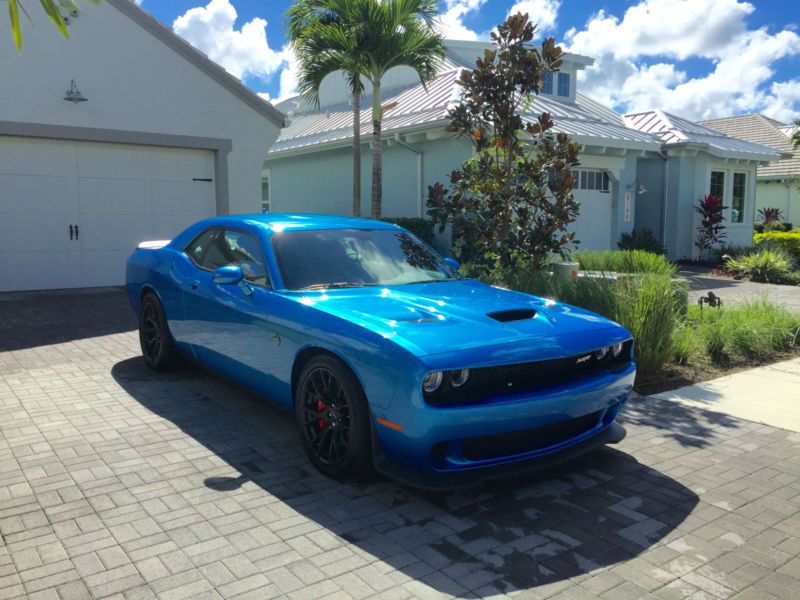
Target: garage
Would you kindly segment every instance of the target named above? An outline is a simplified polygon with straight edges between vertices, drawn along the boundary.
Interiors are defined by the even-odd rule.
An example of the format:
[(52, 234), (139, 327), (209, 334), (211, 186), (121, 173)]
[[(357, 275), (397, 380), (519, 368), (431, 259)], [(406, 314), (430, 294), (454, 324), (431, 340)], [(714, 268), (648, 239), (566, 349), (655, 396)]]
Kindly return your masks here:
[(168, 239), (193, 222), (216, 214), (214, 154), (211, 150), (0, 136), (0, 291), (110, 286), (124, 283), (125, 260), (139, 242), (146, 239)]

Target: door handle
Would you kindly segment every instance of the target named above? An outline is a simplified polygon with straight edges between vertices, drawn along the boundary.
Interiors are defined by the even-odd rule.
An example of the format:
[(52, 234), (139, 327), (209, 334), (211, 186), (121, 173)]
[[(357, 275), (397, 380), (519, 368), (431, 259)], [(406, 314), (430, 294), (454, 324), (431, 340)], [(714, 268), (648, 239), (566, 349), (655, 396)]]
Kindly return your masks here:
[(75, 240), (78, 240), (79, 238), (79, 228), (77, 224), (75, 224)]
[(70, 240), (73, 240), (73, 235), (74, 233), (72, 224), (70, 224), (69, 227), (69, 232)]

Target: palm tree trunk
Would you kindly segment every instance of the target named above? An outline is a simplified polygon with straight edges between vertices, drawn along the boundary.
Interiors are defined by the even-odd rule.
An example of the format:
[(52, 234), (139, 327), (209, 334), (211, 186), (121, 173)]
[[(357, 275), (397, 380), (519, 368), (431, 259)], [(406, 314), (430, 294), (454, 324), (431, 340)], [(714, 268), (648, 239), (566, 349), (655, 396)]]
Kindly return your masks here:
[(372, 140), (372, 156), (371, 217), (374, 219), (380, 219), (382, 210), (382, 152), (381, 129), (382, 114), (380, 92), (381, 94), (380, 83), (373, 83), (373, 95), (372, 118), (373, 127)]
[(361, 118), (360, 111), (360, 92), (353, 92), (353, 192), (353, 204), (352, 208), (353, 216), (359, 217), (361, 213), (361, 133), (360, 122)]

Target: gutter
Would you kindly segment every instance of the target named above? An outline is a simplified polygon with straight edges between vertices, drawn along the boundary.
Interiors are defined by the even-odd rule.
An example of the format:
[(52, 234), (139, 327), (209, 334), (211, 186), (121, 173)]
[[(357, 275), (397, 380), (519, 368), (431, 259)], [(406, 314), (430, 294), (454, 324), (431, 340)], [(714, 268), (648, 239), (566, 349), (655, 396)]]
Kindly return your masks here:
[(399, 133), (394, 133), (394, 141), (400, 146), (408, 150), (416, 155), (417, 184), (418, 192), (417, 213), (417, 217), (422, 218), (423, 214), (424, 193), (423, 186), (423, 152), (418, 148), (402, 140)]

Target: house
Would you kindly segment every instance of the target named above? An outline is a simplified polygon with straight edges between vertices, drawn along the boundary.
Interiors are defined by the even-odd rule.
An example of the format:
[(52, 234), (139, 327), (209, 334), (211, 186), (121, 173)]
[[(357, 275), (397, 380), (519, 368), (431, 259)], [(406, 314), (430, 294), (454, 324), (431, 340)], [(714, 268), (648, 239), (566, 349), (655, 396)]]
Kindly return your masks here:
[[(423, 87), (411, 69), (399, 68), (389, 73), (383, 83), (383, 104), (387, 107), (382, 126), (384, 137), (383, 214), (389, 217), (424, 216), (428, 185), (446, 181), (450, 172), (460, 167), (473, 151), (470, 143), (445, 131), (448, 107), (459, 98), (460, 87), (455, 83), (461, 70), (472, 66), (487, 44), (480, 42), (447, 41), (446, 57), (435, 79)], [(545, 85), (544, 93), (536, 99), (533, 110), (551, 112), (559, 128), (584, 146), (575, 194), (583, 205), (576, 229), (583, 248), (608, 248), (615, 245), (620, 233), (633, 227), (633, 208), (630, 201), (625, 205), (626, 186), (635, 180), (637, 157), (659, 151), (661, 145), (651, 136), (626, 127), (623, 118), (577, 91), (577, 72), (594, 62), (590, 58), (568, 53), (559, 72)], [(301, 210), (347, 214), (352, 211), (352, 109), (344, 78), (331, 76), (322, 83), (319, 110), (298, 105), (296, 97), (277, 106), (289, 114), (290, 121), (268, 153), (265, 168), (269, 179), (270, 205), (274, 211)], [(366, 89), (362, 112), (362, 214), (369, 215), (371, 172), (369, 137), (371, 132), (370, 89)]]
[(710, 193), (722, 199), (725, 206), (726, 245), (752, 246), (755, 200), (756, 172), (758, 167), (783, 156), (779, 150), (726, 135), (707, 126), (658, 110), (644, 112), (624, 115), (626, 123), (638, 131), (652, 134), (662, 142), (662, 154), (659, 158), (641, 157), (637, 171), (640, 184), (656, 193), (637, 205), (636, 226), (650, 228), (668, 249), (668, 254), (674, 258), (688, 258), (698, 254), (693, 244), (700, 217), (693, 211), (699, 198)]
[(709, 120), (702, 123), (726, 134), (756, 143), (776, 148), (789, 155), (788, 157), (759, 167), (757, 171), (756, 196), (756, 209), (770, 207), (779, 208), (782, 212), (784, 220), (800, 226), (800, 148), (794, 149), (790, 139), (797, 127), (785, 124), (760, 114), (753, 114)]
[[(737, 193), (744, 184), (745, 202), (737, 209), (742, 231), (732, 238), (746, 240), (745, 226), (752, 225), (755, 166), (780, 157), (777, 150), (733, 139), (682, 119), (662, 120), (663, 132), (653, 123), (648, 126), (631, 115), (623, 117), (580, 92), (577, 72), (593, 64), (593, 58), (567, 53), (559, 72), (545, 80), (543, 93), (536, 98), (529, 119), (544, 111), (550, 112), (558, 130), (567, 133), (582, 146), (574, 194), (581, 204), (580, 216), (574, 226), (581, 249), (614, 249), (622, 232), (630, 232), (634, 226), (651, 228), (675, 258), (691, 256), (695, 225), (693, 203), (709, 191), (711, 165), (724, 165), (726, 172), (734, 166), (745, 174), (745, 182), (737, 175)], [(446, 55), (434, 80), (423, 87), (409, 68), (391, 70), (383, 84), (384, 122), (383, 214), (388, 217), (424, 216), (427, 187), (437, 182), (447, 183), (449, 174), (472, 155), (472, 144), (446, 131), (448, 107), (459, 100), (460, 88), (456, 82), (462, 68), (472, 68), (488, 42), (445, 41)], [(319, 109), (305, 106), (295, 97), (276, 106), (288, 114), (290, 122), (266, 156), (264, 167), (264, 205), (276, 211), (297, 210), (350, 214), (352, 194), (352, 107), (344, 77), (333, 75), (322, 83)], [(369, 145), (371, 97), (367, 87), (362, 108), (362, 214), (369, 214), (371, 167)], [(714, 144), (698, 139), (688, 145), (676, 123), (687, 130), (698, 129), (692, 135), (714, 138)], [(671, 174), (665, 175), (665, 161), (675, 163)], [(668, 195), (664, 184), (673, 181)]]
[(118, 285), (124, 282), (125, 259), (141, 240), (170, 238), (195, 220), (219, 214), (260, 211), (262, 159), (283, 125), (284, 115), (242, 85), (239, 81), (128, 0), (108, 0), (68, 15), (70, 39), (63, 39), (39, 7), (29, 9), (31, 22), (23, 21), (23, 51), (18, 55), (7, 31), (0, 50), (0, 291)]

